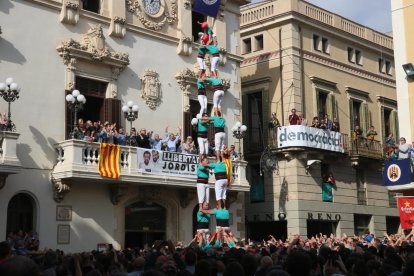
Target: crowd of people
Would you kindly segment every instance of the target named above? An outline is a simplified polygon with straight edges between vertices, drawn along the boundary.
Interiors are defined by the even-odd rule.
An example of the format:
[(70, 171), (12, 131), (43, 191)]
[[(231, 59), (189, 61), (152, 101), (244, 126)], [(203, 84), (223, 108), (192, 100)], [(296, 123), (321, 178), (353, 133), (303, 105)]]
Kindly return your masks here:
[(267, 239), (260, 242), (242, 239), (235, 241), (222, 240), (207, 248), (203, 248), (194, 240), (188, 245), (184, 246), (182, 242), (175, 244), (170, 241), (155, 241), (151, 247), (147, 246), (140, 248), (127, 248), (118, 252), (110, 244), (103, 250), (94, 250), (90, 252), (72, 253), (48, 249), (27, 252), (13, 251), (8, 241), (0, 242), (0, 275), (5, 276), (17, 275), (21, 276), (52, 275), (60, 276), (71, 275), (77, 276), (86, 275), (174, 276), (179, 275), (213, 276), (217, 275), (232, 276), (301, 276), (316, 275), (327, 276), (340, 275), (371, 276), (401, 275), (405, 276), (414, 275), (414, 242), (413, 232), (403, 235), (389, 235), (385, 234), (381, 239), (368, 232), (361, 236), (348, 236), (344, 234), (340, 236), (321, 234), (307, 238), (296, 235), (291, 235), (284, 240), (277, 239), (270, 235)]
[[(100, 142), (118, 144), (122, 146), (129, 145), (148, 149), (152, 149), (164, 151), (185, 153), (186, 154), (198, 154), (200, 151), (192, 136), (187, 136), (183, 142), (181, 139), (181, 128), (175, 133), (169, 131), (169, 126), (166, 127), (164, 136), (156, 134), (152, 131), (148, 131), (144, 128), (141, 128), (138, 133), (135, 127), (132, 128), (129, 135), (122, 126), (118, 127), (115, 123), (106, 122), (102, 123), (100, 121), (94, 122), (88, 119), (85, 123), (82, 118), (78, 120), (78, 129), (76, 135), (76, 139), (92, 142)], [(216, 156), (215, 141), (207, 141), (207, 156)], [(235, 150), (235, 146), (231, 145), (229, 148), (232, 160), (238, 160), (238, 154)]]

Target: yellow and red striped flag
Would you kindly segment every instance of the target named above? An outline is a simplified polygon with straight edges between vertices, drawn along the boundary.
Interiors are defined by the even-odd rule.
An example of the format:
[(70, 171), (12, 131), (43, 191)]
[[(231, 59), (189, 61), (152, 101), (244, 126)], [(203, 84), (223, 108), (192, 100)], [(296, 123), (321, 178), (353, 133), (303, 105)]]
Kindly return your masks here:
[(231, 184), (233, 179), (232, 174), (232, 161), (233, 160), (229, 159), (224, 158), (224, 163), (226, 167), (226, 171), (228, 183), (227, 185), (229, 188)]
[(119, 159), (120, 157), (120, 146), (118, 145), (104, 143), (100, 143), (100, 148), (99, 161), (98, 170), (100, 175), (103, 176), (115, 179), (119, 179), (120, 175)]

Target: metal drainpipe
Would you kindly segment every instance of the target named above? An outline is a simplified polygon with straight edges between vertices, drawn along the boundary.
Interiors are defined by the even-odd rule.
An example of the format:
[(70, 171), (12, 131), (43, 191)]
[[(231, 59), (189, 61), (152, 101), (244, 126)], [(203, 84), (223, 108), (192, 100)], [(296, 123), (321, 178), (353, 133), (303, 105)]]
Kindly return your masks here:
[(280, 81), (280, 93), (281, 97), (280, 101), (281, 105), (281, 115), (282, 113), (281, 120), (283, 126), (285, 124), (284, 115), (284, 110), (283, 91), (283, 73), (282, 54), (282, 28), (280, 28), (279, 31), (279, 59)]

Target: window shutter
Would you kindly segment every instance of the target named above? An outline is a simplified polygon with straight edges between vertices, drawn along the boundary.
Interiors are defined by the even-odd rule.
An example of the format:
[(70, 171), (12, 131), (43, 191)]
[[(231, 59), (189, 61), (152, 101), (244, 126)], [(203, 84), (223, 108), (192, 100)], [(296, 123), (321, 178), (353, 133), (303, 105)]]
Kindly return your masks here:
[(187, 136), (192, 136), (192, 127), (191, 122), (192, 118), (191, 112), (184, 112), (183, 116), (184, 116), (183, 136), (182, 138), (183, 142)]
[(387, 133), (387, 128), (385, 120), (384, 108), (382, 105), (380, 109), (381, 115), (380, 113), (381, 117), (381, 123), (382, 129), (381, 133), (383, 142), (385, 142), (385, 140), (388, 134)]
[(349, 112), (350, 124), (350, 128), (349, 132), (351, 135), (354, 129), (355, 129), (354, 122), (353, 106), (353, 102), (351, 98), (349, 101)]
[(107, 121), (111, 123), (115, 123), (117, 124), (117, 128), (122, 125), (121, 122), (121, 101), (117, 99), (110, 98), (106, 98), (105, 100), (104, 98), (104, 122)]
[(331, 121), (334, 117), (335, 103), (335, 96), (331, 93), (330, 92), (327, 96), (327, 104), (326, 102), (327, 109), (327, 113)]
[(398, 122), (397, 111), (393, 110), (392, 110), (390, 114), (390, 129), (394, 136), (396, 140), (399, 139)]
[(314, 111), (314, 115), (311, 117), (315, 116), (318, 116), (319, 117), (320, 104), (319, 101), (319, 91), (316, 87), (315, 92), (315, 102), (314, 106), (315, 110)]
[(364, 137), (366, 135), (368, 130), (370, 126), (370, 120), (369, 115), (368, 104), (366, 103), (361, 103), (360, 110), (360, 116), (361, 118), (360, 122), (361, 124), (360, 128), (362, 129)]

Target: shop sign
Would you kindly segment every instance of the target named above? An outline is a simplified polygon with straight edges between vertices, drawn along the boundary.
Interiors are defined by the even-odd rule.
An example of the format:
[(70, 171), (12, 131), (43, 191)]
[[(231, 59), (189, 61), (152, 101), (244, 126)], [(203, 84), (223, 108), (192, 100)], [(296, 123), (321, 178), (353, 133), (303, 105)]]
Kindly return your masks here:
[(341, 220), (341, 216), (340, 214), (324, 213), (317, 213), (315, 214), (311, 212), (308, 212), (308, 220), (315, 220), (332, 221), (339, 221)]

